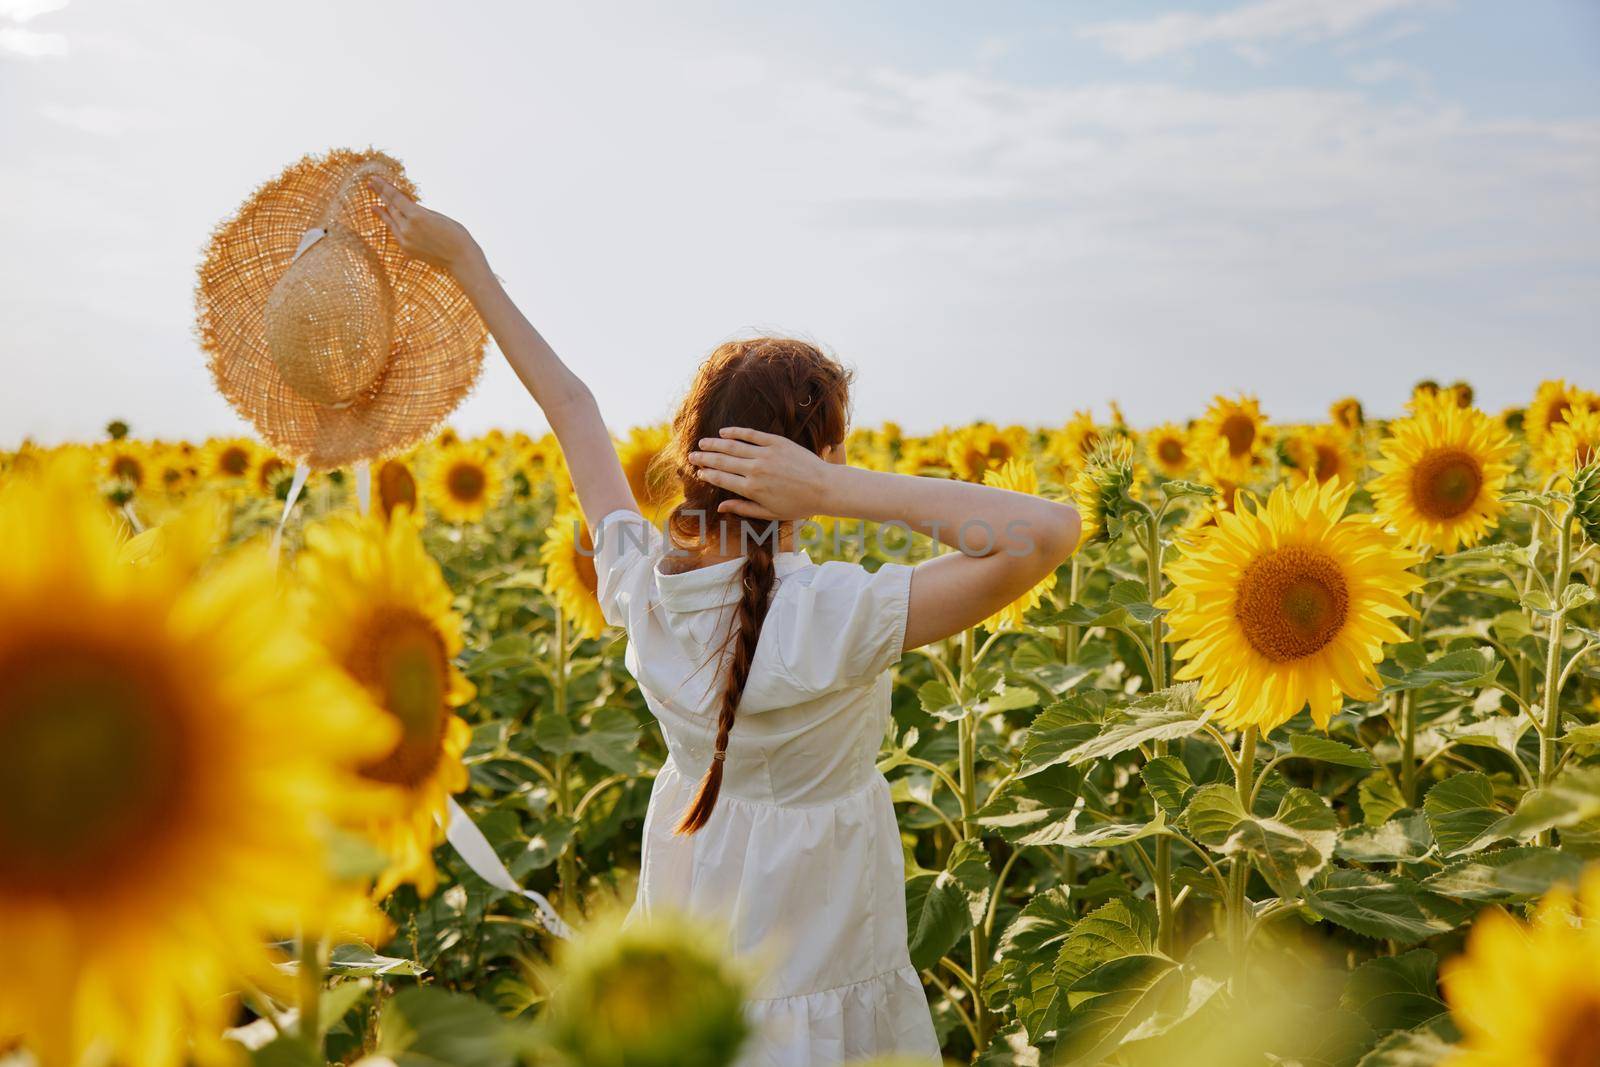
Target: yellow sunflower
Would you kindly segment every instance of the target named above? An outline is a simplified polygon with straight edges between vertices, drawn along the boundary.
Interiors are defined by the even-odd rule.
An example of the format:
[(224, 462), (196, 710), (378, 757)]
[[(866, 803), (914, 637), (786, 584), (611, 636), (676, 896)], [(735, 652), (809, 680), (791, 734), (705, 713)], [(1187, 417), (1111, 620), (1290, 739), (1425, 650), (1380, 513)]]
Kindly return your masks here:
[(260, 452), (249, 479), (251, 487), (258, 493), (268, 498), (275, 497), (282, 486), (292, 478), (294, 473), (293, 467), (283, 459), (266, 452)]
[[(1039, 604), (1056, 586), (1056, 577), (1053, 571), (1021, 596), (984, 621), (982, 625), (991, 631), (1021, 629), (1025, 613)], [(1001, 468), (987, 472), (984, 477), (983, 484), (1017, 492), (1039, 495), (1038, 477), (1032, 461), (1023, 457), (1017, 457), (1006, 462)]]
[(1065, 470), (1074, 471), (1081, 469), (1100, 442), (1107, 434), (1095, 422), (1091, 411), (1081, 410), (1076, 412), (1064, 428), (1050, 435), (1046, 448), (1060, 463)]
[(1262, 508), (1216, 514), (1216, 526), (1195, 536), (1181, 556), (1165, 567), (1174, 588), (1158, 605), (1168, 609), (1169, 640), (1180, 643), (1174, 658), (1185, 662), (1175, 677), (1199, 682), (1201, 696), (1220, 723), (1233, 729), (1255, 724), (1265, 732), (1291, 719), (1309, 703), (1315, 723), (1324, 730), (1345, 696), (1364, 701), (1376, 695), (1383, 644), (1406, 639), (1391, 619), (1410, 613), (1405, 597), (1422, 582), (1406, 569), (1420, 560), (1367, 515), (1343, 515), (1351, 487), (1308, 482), (1293, 491), (1279, 485)]
[(1268, 441), (1265, 418), (1255, 397), (1242, 395), (1236, 398), (1216, 396), (1204, 415), (1193, 427), (1190, 440), (1193, 453), (1213, 476), (1237, 482), (1250, 482), (1252, 469), (1258, 463)]
[(1415, 415), (1390, 425), (1391, 435), (1381, 445), (1382, 458), (1373, 464), (1379, 475), (1370, 485), (1378, 514), (1398, 531), (1404, 543), (1445, 553), (1476, 543), (1493, 525), (1503, 510), (1499, 499), (1511, 468), (1509, 460), (1515, 446), (1508, 432), (1478, 409), (1457, 407), (1452, 403), (1420, 405)]
[(1189, 449), (1188, 433), (1181, 427), (1173, 423), (1164, 423), (1147, 432), (1144, 436), (1144, 444), (1148, 461), (1163, 475), (1170, 478), (1180, 478), (1188, 474), (1193, 465), (1193, 458)]
[(604, 632), (605, 623), (597, 598), (597, 578), (592, 537), (576, 508), (570, 506), (559, 509), (540, 549), (540, 559), (545, 568), (544, 581), (545, 590), (563, 611), (572, 630), (587, 639), (598, 638)]
[(1329, 415), (1334, 424), (1347, 431), (1359, 430), (1364, 423), (1364, 411), (1361, 403), (1356, 397), (1345, 397), (1334, 402), (1329, 409)]
[(437, 449), (430, 462), (427, 486), (429, 501), (444, 521), (457, 524), (479, 522), (500, 496), (503, 481), (498, 464), (492, 462), (480, 448), (458, 443)]
[(1288, 457), (1294, 464), (1298, 481), (1314, 480), (1321, 483), (1336, 479), (1346, 484), (1358, 484), (1364, 466), (1363, 457), (1354, 445), (1350, 433), (1337, 425), (1326, 424), (1319, 426), (1300, 428), (1290, 434), (1285, 444)]
[(1463, 1039), (1457, 1052), (1443, 1061), (1446, 1067), (1580, 1067), (1600, 1063), (1600, 868), (1591, 867), (1585, 876), (1578, 902), (1564, 886), (1551, 891), (1539, 905), (1531, 924), (1523, 924), (1499, 909), (1486, 911), (1474, 922), (1465, 952), (1443, 964), (1440, 982)]
[(653, 522), (658, 522), (677, 505), (679, 494), (670, 470), (664, 466), (664, 458), (672, 444), (670, 427), (662, 425), (633, 428), (626, 439), (618, 443), (618, 456), (640, 511)]
[(1594, 394), (1561, 380), (1547, 380), (1540, 383), (1533, 399), (1525, 411), (1523, 429), (1532, 455), (1539, 456), (1544, 452), (1548, 437), (1556, 425), (1565, 422), (1573, 403), (1581, 399), (1600, 402), (1600, 395)]
[(1000, 469), (1007, 461), (1026, 452), (1027, 445), (1025, 434), (1019, 434), (1014, 427), (999, 429), (989, 423), (978, 423), (955, 430), (950, 436), (946, 450), (946, 460), (950, 469), (956, 477), (964, 481), (981, 482), (988, 471)]
[(470, 739), (470, 727), (452, 711), (472, 698), (475, 690), (452, 662), (462, 649), (461, 620), (451, 607), (452, 595), (435, 561), (426, 553), (415, 524), (402, 519), (393, 522), (343, 516), (309, 527), (305, 547), (297, 561), (303, 614), (312, 633), (367, 694), (371, 704), (399, 724), (400, 738), (388, 752), (360, 767), (361, 775), (383, 795), (358, 828), (390, 857), (390, 867), (377, 879), (376, 894), (384, 897), (402, 882), (412, 882), (424, 896), (434, 890), (437, 877), (430, 852), (440, 839), (448, 797), (466, 787), (468, 776), (461, 757)]
[(142, 565), (122, 560), (114, 528), (88, 487), (88, 469), (57, 468), (0, 488), (0, 938), (7, 960), (0, 972), (0, 1034), (18, 1035), (46, 1066), (112, 1062), (133, 1067), (168, 1067), (223, 1058), (219, 1037), (233, 1009), (228, 995), (245, 978), (275, 984), (270, 939), (292, 932), (327, 886), (328, 857), (321, 824), (354, 779), (351, 768), (392, 744), (392, 730), (310, 640), (286, 622), (266, 552), (246, 550), (201, 571), (198, 539), (178, 536)]
[(208, 441), (203, 449), (199, 471), (200, 478), (207, 481), (220, 481), (226, 483), (240, 483), (249, 476), (255, 465), (256, 445), (247, 439), (237, 438), (220, 438)]
[(1600, 457), (1600, 397), (1583, 396), (1576, 399), (1568, 410), (1563, 421), (1554, 425), (1547, 436), (1544, 449), (1539, 458), (1541, 468), (1548, 474), (1569, 474)]
[(135, 490), (142, 488), (148, 476), (147, 465), (149, 461), (147, 450), (136, 442), (128, 440), (120, 440), (103, 447), (102, 469), (104, 477), (110, 480), (123, 483)]

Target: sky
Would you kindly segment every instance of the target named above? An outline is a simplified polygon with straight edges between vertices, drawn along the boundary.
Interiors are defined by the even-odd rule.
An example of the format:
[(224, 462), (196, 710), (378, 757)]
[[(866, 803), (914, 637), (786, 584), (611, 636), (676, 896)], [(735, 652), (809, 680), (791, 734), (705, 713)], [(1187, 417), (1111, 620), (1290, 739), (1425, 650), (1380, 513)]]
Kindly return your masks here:
[[(856, 421), (896, 420), (914, 432), (980, 418), (1051, 426), (1117, 399), (1136, 425), (1196, 416), (1216, 392), (1253, 392), (1276, 421), (1315, 420), (1337, 396), (1357, 394), (1377, 413), (1396, 411), (1415, 379), (1470, 380), (1488, 409), (1524, 401), (1545, 376), (1600, 384), (1600, 9), (1597, 0), (1132, 0), (1096, 2), (626, 3), (219, 2), (215, 0), (0, 0), (0, 446), (98, 437), (113, 417), (145, 436), (196, 437), (247, 430), (214, 391), (193, 334), (195, 272), (210, 232), (260, 183), (306, 152), (373, 145), (401, 158), (427, 203), (467, 224), (524, 310), (595, 391), (614, 428), (667, 418), (699, 359), (726, 338), (770, 331), (815, 339), (856, 369)], [(493, 349), (480, 385), (452, 420), (462, 430), (543, 428), (544, 419)]]

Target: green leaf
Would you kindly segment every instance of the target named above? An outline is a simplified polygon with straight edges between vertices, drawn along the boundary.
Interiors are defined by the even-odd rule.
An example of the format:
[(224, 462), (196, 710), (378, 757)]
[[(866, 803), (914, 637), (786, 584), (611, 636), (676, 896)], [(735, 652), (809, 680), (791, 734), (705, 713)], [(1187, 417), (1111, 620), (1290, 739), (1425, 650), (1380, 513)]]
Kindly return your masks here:
[(1183, 814), (1183, 823), (1200, 843), (1213, 847), (1219, 847), (1225, 843), (1238, 825), (1247, 817), (1234, 787), (1217, 783), (1199, 786), (1190, 800)]
[(1195, 785), (1185, 765), (1177, 756), (1167, 755), (1149, 760), (1141, 770), (1141, 777), (1159, 807), (1171, 816), (1181, 812)]
[(1394, 781), (1386, 773), (1379, 771), (1362, 780), (1358, 789), (1358, 795), (1362, 810), (1364, 823), (1371, 826), (1381, 825), (1408, 806)]
[(1148, 694), (1113, 712), (1097, 736), (1075, 747), (1068, 756), (1069, 764), (1078, 765), (1118, 755), (1151, 741), (1178, 739), (1198, 731), (1202, 725), (1201, 710), (1196, 699), (1196, 683), (1183, 683), (1155, 693)]
[(1318, 885), (1307, 892), (1306, 901), (1313, 910), (1328, 920), (1364, 936), (1412, 944), (1453, 929), (1469, 917), (1470, 911), (1460, 904), (1427, 891), (1411, 879), (1363, 871), (1335, 869), (1327, 872)]
[[(998, 947), (1000, 966), (990, 972), (999, 971), (1005, 985), (1004, 993), (1034, 1043), (1039, 1043), (1047, 1032), (1054, 1030), (1059, 1010), (1066, 992), (1054, 979), (1054, 958), (1076, 922), (1068, 891), (1058, 886), (1033, 897), (1010, 923), (1001, 937)], [(1007, 1001), (991, 998), (991, 1005), (997, 1010), (1003, 1010)]]
[(1071, 696), (1047, 706), (1034, 718), (1023, 744), (1021, 767), (1022, 776), (1031, 775), (1068, 761), (1077, 747), (1098, 735), (1105, 717), (1105, 694), (1092, 690)]
[(1491, 648), (1457, 650), (1444, 654), (1418, 668), (1396, 672), (1380, 667), (1380, 672), (1390, 679), (1383, 693), (1422, 688), (1436, 684), (1465, 689), (1479, 689), (1494, 681), (1499, 672), (1500, 662)]
[(1485, 902), (1501, 902), (1524, 899), (1542, 895), (1558, 882), (1576, 883), (1584, 866), (1580, 857), (1551, 848), (1528, 846), (1507, 848), (1482, 854), (1453, 864), (1425, 878), (1422, 885), (1431, 891), (1455, 898)]
[(313, 1056), (306, 1043), (295, 1037), (282, 1036), (250, 1052), (251, 1067), (322, 1067), (324, 1061), (321, 1056)]
[(639, 744), (641, 732), (640, 724), (629, 711), (619, 707), (605, 706), (592, 713), (587, 727), (575, 739), (572, 746), (576, 751), (585, 753), (610, 771), (623, 774), (639, 774), (648, 767), (642, 760)]
[(990, 867), (988, 853), (980, 841), (972, 838), (958, 842), (952, 849), (946, 861), (946, 870), (955, 880), (967, 897), (971, 921), (976, 924), (982, 921), (986, 913), (994, 880)]
[(1253, 860), (1257, 869), (1280, 897), (1290, 901), (1300, 896), (1303, 887), (1331, 858), (1336, 840), (1337, 818), (1324, 799), (1308, 790), (1296, 787), (1285, 794), (1273, 819), (1248, 817), (1238, 824), (1220, 850), (1226, 855), (1245, 854)]
[(1485, 831), (1502, 820), (1504, 814), (1493, 806), (1493, 786), (1488, 776), (1480, 772), (1470, 772), (1449, 776), (1429, 790), (1423, 806), (1429, 825), (1442, 853), (1447, 856), (1486, 846), (1490, 841), (1479, 841)]
[(1017, 839), (1017, 844), (1028, 846), (1053, 846), (1077, 848), (1102, 848), (1128, 844), (1157, 834), (1165, 830), (1165, 814), (1158, 809), (1154, 819), (1148, 822), (1085, 823), (1082, 819), (1082, 807), (1078, 806), (1066, 813), (1064, 817), (1031, 831)]
[(1102, 963), (1127, 955), (1146, 954), (1155, 952), (1156, 914), (1153, 902), (1118, 896), (1087, 914), (1075, 924), (1065, 939), (1056, 959), (1055, 978), (1062, 987), (1070, 989), (1074, 983)]
[(914, 875), (907, 880), (905, 889), (908, 918), (908, 945), (912, 962), (920, 971), (936, 967), (940, 957), (948, 953), (971, 927), (972, 917), (965, 888), (950, 871), (928, 872), (924, 871)]
[(1326, 763), (1359, 769), (1371, 769), (1376, 765), (1370, 754), (1364, 751), (1326, 737), (1316, 735), (1296, 734), (1289, 737), (1289, 750), (1294, 756), (1311, 759)]
[(1071, 984), (1067, 991), (1068, 1012), (1060, 1018), (1054, 1063), (1065, 1066), (1100, 1064), (1131, 1029), (1153, 1013), (1165, 990), (1177, 976), (1176, 963), (1163, 955), (1139, 954), (1120, 957), (1101, 964)]
[(1187, 496), (1209, 497), (1215, 495), (1216, 491), (1213, 487), (1199, 483), (1177, 479), (1168, 479), (1162, 483), (1160, 488), (1164, 495), (1169, 500)]
[(1359, 1061), (1357, 1067), (1434, 1067), (1453, 1057), (1459, 1050), (1438, 1033), (1441, 1028), (1437, 1023), (1415, 1031), (1402, 1031), (1391, 1034), (1385, 1038)]
[(1433, 850), (1433, 839), (1425, 815), (1414, 813), (1376, 826), (1365, 825), (1347, 828), (1340, 833), (1335, 852), (1339, 858), (1363, 864), (1409, 862), (1419, 862)]
[(378, 954), (363, 944), (352, 943), (335, 946), (331, 951), (327, 968), (332, 973), (353, 977), (360, 976), (387, 975), (419, 976), (427, 973), (427, 969), (412, 960)]
[(1359, 1014), (1380, 1034), (1395, 1030), (1409, 1030), (1426, 1023), (1449, 1010), (1438, 994), (1438, 957), (1427, 949), (1416, 949), (1397, 956), (1376, 958), (1359, 965), (1349, 975), (1341, 1000), (1342, 1006)]
[(965, 711), (956, 695), (946, 683), (936, 680), (930, 680), (919, 687), (917, 693), (922, 709), (927, 713), (945, 721), (957, 721), (964, 717)]
[(515, 1043), (511, 1028), (488, 1004), (465, 995), (448, 993), (434, 986), (415, 986), (399, 990), (385, 1005), (378, 1026), (377, 1052), (396, 1061), (397, 1067), (434, 1067), (440, 1063), (458, 1067), (513, 1067)]
[(1525, 840), (1547, 830), (1576, 826), (1600, 815), (1600, 768), (1568, 768), (1545, 788), (1529, 790), (1520, 800), (1515, 811), (1489, 826), (1467, 851), (1475, 850), (1502, 839)]

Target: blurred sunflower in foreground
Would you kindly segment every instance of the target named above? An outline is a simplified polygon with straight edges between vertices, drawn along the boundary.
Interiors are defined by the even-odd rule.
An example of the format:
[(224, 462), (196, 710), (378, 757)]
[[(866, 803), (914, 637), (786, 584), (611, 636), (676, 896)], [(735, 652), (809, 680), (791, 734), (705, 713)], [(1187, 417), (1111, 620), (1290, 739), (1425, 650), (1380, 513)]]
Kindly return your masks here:
[(379, 796), (359, 820), (359, 829), (389, 857), (389, 867), (378, 877), (375, 894), (382, 898), (403, 882), (413, 883), (424, 897), (432, 892), (437, 879), (431, 852), (440, 839), (449, 796), (466, 788), (468, 775), (461, 758), (470, 739), (470, 727), (453, 711), (471, 699), (475, 690), (452, 662), (462, 649), (461, 620), (452, 609), (452, 594), (403, 507), (388, 524), (378, 518), (336, 517), (307, 528), (305, 548), (297, 560), (302, 612), (310, 631), (368, 696), (370, 706), (398, 725), (399, 739), (360, 768), (361, 777)]
[(1465, 953), (1444, 963), (1440, 982), (1464, 1038), (1460, 1050), (1443, 1062), (1449, 1067), (1580, 1067), (1600, 1063), (1600, 868), (1591, 867), (1577, 899), (1566, 888), (1556, 888), (1541, 902), (1530, 925), (1519, 922), (1501, 910), (1488, 910), (1474, 922)]
[(124, 556), (104, 505), (86, 490), (89, 472), (59, 463), (36, 479), (17, 479), (0, 488), (0, 941), (8, 957), (0, 975), (0, 1034), (18, 1035), (46, 1066), (93, 1061), (152, 1067), (222, 1059), (221, 1031), (232, 1008), (227, 994), (245, 977), (268, 986), (278, 981), (266, 940), (288, 933), (323, 898), (328, 864), (324, 820), (352, 780), (351, 767), (392, 745), (393, 731), (309, 640), (285, 622), (273, 570), (264, 552), (249, 550), (206, 564), (213, 545), (197, 520), (168, 536), (148, 536)]
[(616, 916), (587, 928), (581, 937), (559, 944), (555, 971), (549, 978), (552, 999), (540, 1022), (543, 1033), (564, 1064), (580, 1067), (725, 1067), (734, 1063), (751, 1032), (743, 1004), (752, 977), (725, 958), (726, 931), (685, 918), (657, 914), (625, 924)]
[(1199, 533), (1182, 555), (1165, 567), (1174, 587), (1157, 605), (1168, 609), (1169, 640), (1179, 643), (1177, 680), (1199, 680), (1201, 697), (1220, 725), (1230, 728), (1259, 727), (1264, 733), (1296, 716), (1309, 702), (1314, 722), (1324, 730), (1346, 696), (1365, 701), (1375, 695), (1384, 644), (1406, 639), (1392, 619), (1410, 613), (1405, 597), (1423, 582), (1407, 569), (1420, 560), (1368, 516), (1343, 514), (1353, 487), (1309, 482), (1292, 491), (1280, 484), (1260, 508), (1215, 514), (1216, 525)]
[(1509, 461), (1515, 447), (1509, 433), (1478, 409), (1434, 403), (1419, 406), (1415, 415), (1391, 425), (1392, 434), (1381, 446), (1382, 458), (1373, 465), (1379, 476), (1370, 485), (1378, 514), (1398, 531), (1403, 541), (1410, 546), (1444, 552), (1475, 544), (1494, 524), (1504, 509), (1499, 500), (1512, 467)]

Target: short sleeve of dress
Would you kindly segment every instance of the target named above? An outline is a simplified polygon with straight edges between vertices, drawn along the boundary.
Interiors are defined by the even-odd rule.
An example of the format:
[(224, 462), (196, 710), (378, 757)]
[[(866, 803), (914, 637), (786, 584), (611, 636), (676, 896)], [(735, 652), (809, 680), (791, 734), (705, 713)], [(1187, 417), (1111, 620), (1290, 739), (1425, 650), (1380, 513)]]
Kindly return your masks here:
[(793, 681), (805, 689), (817, 692), (864, 684), (897, 662), (903, 654), (913, 566), (887, 562), (871, 573), (857, 563), (827, 562), (816, 568), (809, 581), (786, 598), (775, 621), (781, 662)]
[(646, 593), (653, 565), (663, 543), (662, 535), (639, 512), (620, 508), (602, 519), (594, 535), (597, 596), (605, 621), (612, 626), (626, 626), (629, 603)]

